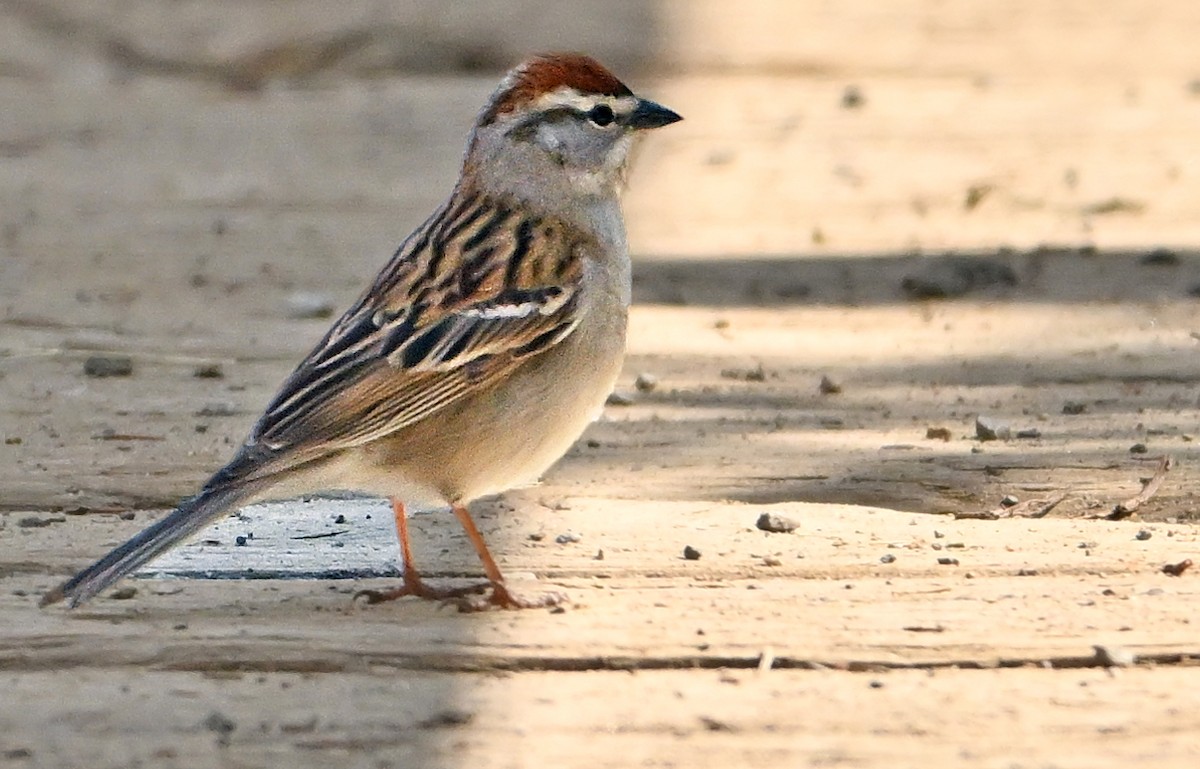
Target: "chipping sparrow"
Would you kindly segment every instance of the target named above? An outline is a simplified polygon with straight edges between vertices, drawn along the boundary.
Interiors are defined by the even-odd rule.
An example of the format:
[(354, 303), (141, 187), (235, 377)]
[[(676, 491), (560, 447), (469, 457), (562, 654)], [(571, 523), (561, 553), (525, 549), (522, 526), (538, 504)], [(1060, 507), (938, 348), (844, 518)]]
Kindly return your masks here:
[(619, 198), (633, 134), (679, 121), (677, 113), (635, 95), (599, 63), (580, 54), (533, 57), (508, 73), (483, 110), (471, 134), (461, 174), (448, 200), (408, 238), (364, 293), (289, 376), (233, 459), (174, 511), (43, 597), (42, 604), (83, 602), (227, 512), (255, 501), (337, 489), (361, 491), (391, 497), (405, 568), (402, 587), (365, 594), (372, 602), (410, 595), (443, 599), (466, 591), (436, 590), (422, 582), (411, 558), (404, 504), (450, 504), (482, 561), (492, 590), (482, 604), (511, 608), (548, 605), (562, 599), (556, 593), (523, 599), (509, 592), (465, 506), (473, 499), (534, 481), (562, 455), (599, 412), (618, 375), (623, 357), (631, 271)]

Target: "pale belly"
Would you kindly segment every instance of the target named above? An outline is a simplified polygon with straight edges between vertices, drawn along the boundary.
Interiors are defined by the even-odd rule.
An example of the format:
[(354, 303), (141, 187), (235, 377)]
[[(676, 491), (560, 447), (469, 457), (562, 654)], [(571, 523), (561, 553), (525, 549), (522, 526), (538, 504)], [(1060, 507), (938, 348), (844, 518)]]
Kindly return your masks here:
[(577, 332), (552, 349), (526, 363), (501, 385), (469, 397), (394, 435), (333, 460), (327, 469), (331, 476), (344, 476), (348, 480), (335, 486), (395, 497), (414, 503), (461, 502), (536, 482), (570, 448), (588, 425), (597, 418), (620, 373), (624, 351), (624, 318), (620, 317), (619, 325), (582, 334)]

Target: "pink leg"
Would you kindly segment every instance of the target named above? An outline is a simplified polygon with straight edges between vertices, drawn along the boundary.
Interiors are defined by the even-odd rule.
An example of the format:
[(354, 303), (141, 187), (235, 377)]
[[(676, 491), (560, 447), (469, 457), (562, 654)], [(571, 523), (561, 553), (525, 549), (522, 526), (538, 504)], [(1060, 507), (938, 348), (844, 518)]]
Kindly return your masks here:
[(482, 602), (465, 599), (458, 604), (461, 611), (478, 611), (493, 607), (508, 609), (542, 608), (554, 606), (567, 602), (568, 598), (564, 594), (553, 592), (544, 593), (532, 596), (516, 596), (507, 587), (500, 571), (490, 553), (482, 536), (475, 525), (466, 505), (455, 503), (453, 510), (478, 555), (493, 589), (487, 600)]
[(354, 599), (364, 598), (369, 605), (388, 601), (407, 596), (414, 596), (431, 600), (447, 600), (481, 592), (485, 585), (476, 585), (463, 588), (443, 589), (432, 588), (423, 581), (413, 561), (408, 529), (406, 511), (403, 501), (393, 498), (391, 500), (403, 563), (403, 585), (389, 590), (363, 590), (355, 594)]

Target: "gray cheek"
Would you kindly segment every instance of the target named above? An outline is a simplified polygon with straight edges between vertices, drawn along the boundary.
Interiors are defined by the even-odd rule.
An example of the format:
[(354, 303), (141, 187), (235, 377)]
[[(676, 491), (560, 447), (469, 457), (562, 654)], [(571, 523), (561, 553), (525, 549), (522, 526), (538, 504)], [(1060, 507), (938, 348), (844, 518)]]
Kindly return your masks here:
[(567, 157), (564, 151), (564, 140), (549, 125), (538, 126), (535, 136), (537, 145), (543, 149), (554, 164), (560, 167), (567, 166)]
[(537, 143), (548, 152), (553, 153), (557, 153), (563, 148), (563, 140), (550, 125), (543, 124), (538, 127), (536, 133)]

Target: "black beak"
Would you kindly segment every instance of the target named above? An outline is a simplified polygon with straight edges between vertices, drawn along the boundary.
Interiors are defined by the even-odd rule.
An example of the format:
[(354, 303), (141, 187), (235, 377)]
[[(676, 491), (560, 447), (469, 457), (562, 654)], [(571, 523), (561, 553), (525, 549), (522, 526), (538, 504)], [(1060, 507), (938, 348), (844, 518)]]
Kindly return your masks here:
[(634, 129), (651, 129), (666, 126), (682, 120), (682, 116), (667, 108), (654, 102), (644, 99), (639, 99), (637, 106), (629, 115), (626, 121), (627, 126)]

